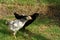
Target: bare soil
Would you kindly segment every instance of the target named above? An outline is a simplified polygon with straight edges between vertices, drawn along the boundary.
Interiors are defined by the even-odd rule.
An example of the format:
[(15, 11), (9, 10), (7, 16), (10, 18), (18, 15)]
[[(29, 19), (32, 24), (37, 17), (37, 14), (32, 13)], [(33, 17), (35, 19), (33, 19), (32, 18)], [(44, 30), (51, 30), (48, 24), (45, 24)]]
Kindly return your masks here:
[(60, 6), (59, 8), (60, 5), (56, 5), (52, 4), (51, 6), (51, 4), (47, 5), (23, 5), (13, 4), (9, 5), (11, 4), (7, 5), (9, 4), (0, 4), (0, 15), (2, 16), (6, 16), (13, 15), (14, 12), (17, 12), (19, 14), (31, 15), (32, 14), (37, 12), (37, 13), (41, 14), (46, 15), (52, 18), (53, 17), (60, 17)]

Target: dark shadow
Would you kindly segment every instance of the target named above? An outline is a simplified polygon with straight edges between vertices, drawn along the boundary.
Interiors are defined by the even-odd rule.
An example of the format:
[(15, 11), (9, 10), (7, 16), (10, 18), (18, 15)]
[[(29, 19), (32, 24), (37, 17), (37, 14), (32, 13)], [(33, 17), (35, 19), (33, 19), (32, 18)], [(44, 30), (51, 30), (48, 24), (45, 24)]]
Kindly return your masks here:
[[(47, 17), (51, 18), (55, 20), (59, 20), (60, 23), (60, 2), (55, 0), (51, 1), (53, 0), (45, 0), (47, 1), (41, 0), (37, 0), (38, 3), (41, 3), (38, 5), (42, 5), (40, 4), (43, 3), (47, 3), (44, 5), (48, 8), (47, 9), (46, 13), (43, 14), (48, 14), (45, 16), (49, 16)], [(47, 4), (49, 5), (46, 5)], [(43, 12), (44, 12), (44, 11), (43, 10)]]
[(7, 35), (6, 36), (11, 34), (8, 30), (4, 29), (0, 29), (0, 33), (2, 33), (3, 35)]
[(60, 26), (60, 5), (56, 5), (58, 4), (54, 5), (50, 5), (48, 6), (48, 10), (47, 14), (49, 14), (47, 16), (51, 19), (53, 19), (56, 24)]
[[(52, 17), (58, 17), (56, 18), (60, 17), (60, 5), (49, 5), (48, 7), (49, 11), (48, 9), (48, 15), (50, 15)], [(49, 14), (50, 13), (52, 14)]]
[(6, 24), (6, 20), (2, 19), (0, 19), (0, 33), (4, 34), (5, 35), (10, 35), (9, 31), (8, 30), (8, 26)]
[(1, 19), (0, 20), (0, 28), (6, 29), (7, 28), (6, 21), (7, 20)]

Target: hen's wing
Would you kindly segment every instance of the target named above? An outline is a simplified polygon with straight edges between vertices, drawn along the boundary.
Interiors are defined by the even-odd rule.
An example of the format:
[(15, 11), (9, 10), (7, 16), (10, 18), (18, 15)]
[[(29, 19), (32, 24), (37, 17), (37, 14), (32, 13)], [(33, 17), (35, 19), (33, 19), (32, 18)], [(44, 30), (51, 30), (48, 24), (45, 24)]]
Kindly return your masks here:
[(21, 15), (20, 15), (15, 12), (14, 14), (16, 19), (20, 19), (25, 17), (27, 16)]
[(26, 27), (32, 23), (39, 15), (38, 13), (34, 13), (33, 15), (29, 15), (32, 17), (32, 20), (28, 20), (25, 24), (22, 29), (26, 29), (24, 28)]

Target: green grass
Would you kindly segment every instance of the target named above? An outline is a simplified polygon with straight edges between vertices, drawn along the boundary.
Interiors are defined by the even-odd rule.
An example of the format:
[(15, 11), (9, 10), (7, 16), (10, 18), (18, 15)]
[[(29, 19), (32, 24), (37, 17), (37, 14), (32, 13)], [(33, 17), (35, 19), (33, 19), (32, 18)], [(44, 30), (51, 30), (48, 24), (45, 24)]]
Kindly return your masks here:
[[(23, 30), (18, 31), (17, 35), (16, 33), (17, 39), (14, 39), (14, 37), (8, 30), (8, 26), (5, 24), (6, 20), (2, 19), (0, 19), (0, 40), (60, 40), (60, 29), (59, 25), (56, 24), (59, 23), (54, 21), (54, 19), (52, 22), (52, 19), (46, 18), (41, 19), (41, 18), (38, 17), (35, 21), (26, 28), (27, 29), (23, 31)], [(10, 16), (9, 18), (11, 18)]]
[[(37, 18), (34, 22), (27, 27), (26, 30), (23, 31), (23, 30), (18, 31), (17, 35), (16, 33), (17, 39), (14, 39), (14, 37), (8, 30), (9, 25), (8, 27), (5, 22), (7, 21), (4, 19), (0, 19), (0, 40), (60, 40), (60, 28), (59, 24), (60, 26), (59, 22), (57, 22), (54, 20), (48, 18), (44, 18), (40, 19), (42, 18)], [(26, 5), (24, 4), (31, 5), (29, 4), (34, 5), (38, 3), (41, 4), (59, 4), (60, 6), (60, 0), (38, 0), (40, 1), (32, 0), (12, 0), (14, 1), (10, 0), (0, 0), (0, 3), (9, 4), (17, 4), (15, 3), (20, 4)], [(9, 18), (7, 19), (14, 18), (14, 16), (8, 16), (10, 17), (5, 17), (6, 19)], [(11, 10), (13, 8), (11, 7), (7, 7)]]
[(41, 3), (44, 4), (58, 4), (56, 5), (60, 4), (60, 0), (42, 0)]
[(31, 4), (35, 4), (37, 2), (34, 0), (0, 0), (0, 3), (12, 4), (17, 4), (15, 3), (20, 4), (29, 4), (27, 5)]
[(15, 3), (20, 4), (26, 5), (25, 4), (31, 5), (29, 4), (34, 5), (38, 3), (41, 4), (60, 4), (60, 0), (0, 0), (0, 3), (11, 4), (17, 4)]

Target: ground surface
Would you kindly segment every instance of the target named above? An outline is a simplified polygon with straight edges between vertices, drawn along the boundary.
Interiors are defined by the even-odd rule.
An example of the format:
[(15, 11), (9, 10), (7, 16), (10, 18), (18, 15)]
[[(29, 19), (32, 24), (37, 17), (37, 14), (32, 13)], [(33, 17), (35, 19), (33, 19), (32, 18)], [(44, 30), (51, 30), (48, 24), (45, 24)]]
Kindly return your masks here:
[[(56, 18), (58, 17), (58, 15), (60, 15), (59, 13), (60, 13), (60, 0), (0, 0), (0, 40), (60, 40), (60, 21), (57, 20)], [(40, 16), (31, 24), (26, 28), (26, 30), (24, 31), (23, 30), (20, 30), (20, 31), (19, 30), (16, 36), (17, 36), (17, 39), (14, 39), (14, 36), (10, 33), (10, 31), (8, 31), (8, 28), (9, 26), (6, 25), (6, 22), (7, 20), (12, 20), (15, 19), (13, 15), (14, 12), (17, 12), (18, 14), (26, 14), (27, 15), (27, 14), (29, 15), (35, 13), (36, 12), (44, 14), (44, 16), (42, 15), (42, 16)], [(54, 17), (54, 14), (57, 14), (57, 17), (55, 17), (54, 19), (51, 18)], [(46, 16), (45, 14), (47, 14)], [(48, 15), (50, 15), (48, 16)], [(60, 17), (60, 16), (59, 16)]]
[[(10, 32), (9, 30), (8, 32), (8, 27), (10, 27), (6, 25), (6, 19), (0, 19), (0, 40), (60, 40), (60, 25), (58, 21), (51, 19), (47, 18), (49, 17), (45, 17), (41, 18), (39, 16), (35, 21), (26, 28), (27, 29), (23, 31), (23, 30), (18, 31), (17, 35), (16, 33), (17, 39), (14, 39), (14, 37)], [(6, 18), (10, 18), (10, 19), (15, 17), (8, 17)]]

